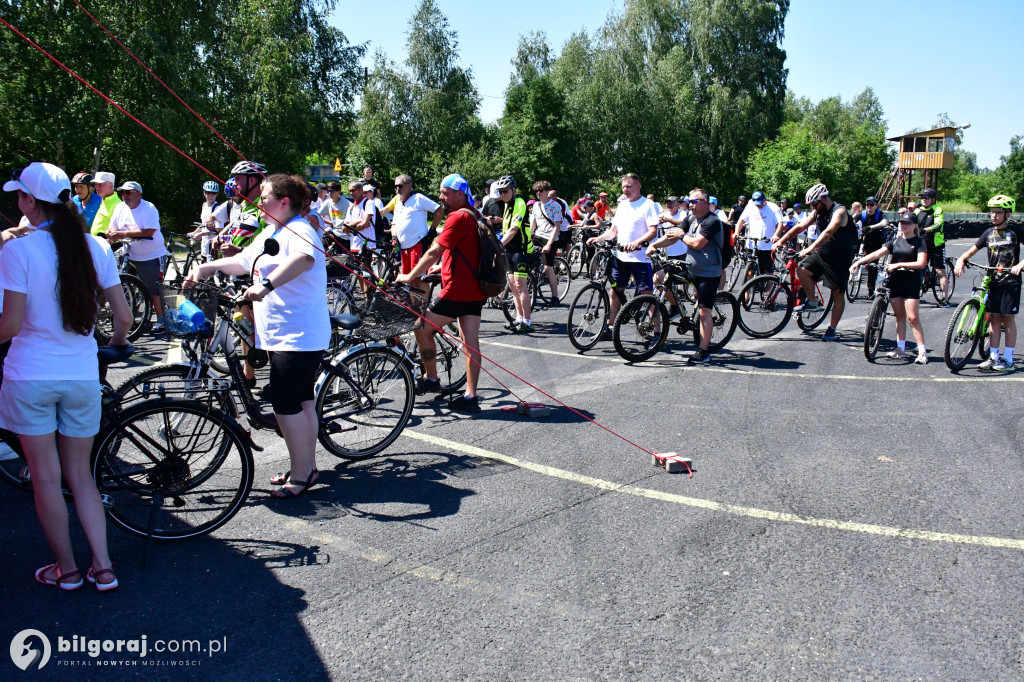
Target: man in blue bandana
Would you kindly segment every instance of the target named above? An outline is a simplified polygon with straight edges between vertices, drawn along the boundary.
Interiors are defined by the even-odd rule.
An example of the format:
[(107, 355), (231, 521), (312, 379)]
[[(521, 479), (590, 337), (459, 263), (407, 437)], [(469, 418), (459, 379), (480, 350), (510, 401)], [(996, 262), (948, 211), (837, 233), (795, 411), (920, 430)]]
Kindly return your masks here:
[(482, 309), (486, 298), (478, 283), (475, 270), (479, 262), (479, 240), (477, 232), (477, 215), (469, 184), (461, 175), (451, 174), (441, 182), (440, 199), (449, 211), (442, 231), (411, 272), (397, 276), (396, 281), (405, 284), (421, 277), (436, 261), (441, 260), (441, 292), (431, 303), (424, 317), (430, 322), (416, 332), (417, 342), (424, 365), (425, 375), (417, 384), (417, 393), (439, 393), (441, 389), (436, 360), (435, 326), (441, 328), (457, 318), (461, 341), (469, 350), (465, 358), (467, 374), (466, 393), (450, 402), (452, 409), (472, 413), (481, 412), (476, 391), (479, 377), (479, 333)]

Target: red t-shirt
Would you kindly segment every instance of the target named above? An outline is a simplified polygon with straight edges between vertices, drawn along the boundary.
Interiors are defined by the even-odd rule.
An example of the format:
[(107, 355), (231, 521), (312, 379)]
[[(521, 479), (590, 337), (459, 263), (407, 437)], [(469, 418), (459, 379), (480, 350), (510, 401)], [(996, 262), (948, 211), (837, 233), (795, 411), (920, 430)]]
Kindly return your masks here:
[(581, 222), (581, 208), (579, 204), (577, 204), (571, 209), (570, 214), (573, 222)]
[(464, 302), (474, 302), (486, 299), (474, 274), (479, 262), (479, 246), (476, 219), (464, 210), (460, 209), (449, 214), (437, 240), (445, 249), (442, 255), (442, 289), (439, 297), (449, 301)]
[(609, 207), (607, 203), (603, 200), (599, 200), (599, 201), (595, 203), (595, 207), (598, 217), (602, 220), (604, 220), (607, 211)]

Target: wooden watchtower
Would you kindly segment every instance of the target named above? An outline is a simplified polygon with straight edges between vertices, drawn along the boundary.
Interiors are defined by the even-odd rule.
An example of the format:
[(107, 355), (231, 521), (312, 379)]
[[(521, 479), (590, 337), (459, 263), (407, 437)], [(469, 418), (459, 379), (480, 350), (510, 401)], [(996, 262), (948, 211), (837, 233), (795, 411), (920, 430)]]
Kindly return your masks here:
[(886, 139), (898, 144), (898, 156), (897, 163), (881, 187), (878, 197), (882, 210), (889, 210), (903, 205), (903, 200), (909, 196), (912, 177), (915, 170), (924, 171), (924, 187), (936, 187), (938, 171), (953, 169), (956, 141), (956, 129), (951, 126), (913, 133)]

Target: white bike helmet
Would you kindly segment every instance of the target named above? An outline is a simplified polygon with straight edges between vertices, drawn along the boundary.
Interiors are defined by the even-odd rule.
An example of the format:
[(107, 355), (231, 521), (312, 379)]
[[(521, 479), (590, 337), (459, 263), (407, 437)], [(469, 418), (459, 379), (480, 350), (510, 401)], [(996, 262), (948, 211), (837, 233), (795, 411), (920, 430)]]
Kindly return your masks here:
[(809, 204), (818, 201), (827, 196), (829, 196), (829, 192), (826, 186), (821, 183), (817, 183), (808, 190), (805, 196), (805, 204)]
[(265, 176), (267, 172), (266, 168), (263, 164), (243, 160), (236, 164), (231, 170), (229, 174), (232, 175), (256, 175)]
[(203, 191), (206, 192), (218, 193), (220, 189), (219, 184), (214, 181), (208, 181), (203, 184)]

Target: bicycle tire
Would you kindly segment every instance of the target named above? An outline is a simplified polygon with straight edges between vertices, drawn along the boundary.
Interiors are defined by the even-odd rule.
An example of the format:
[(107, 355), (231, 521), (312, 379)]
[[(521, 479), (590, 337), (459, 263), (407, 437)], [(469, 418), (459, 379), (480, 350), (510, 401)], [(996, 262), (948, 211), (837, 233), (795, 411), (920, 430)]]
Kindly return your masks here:
[(864, 271), (864, 266), (860, 266), (850, 275), (846, 289), (846, 297), (849, 302), (854, 302), (857, 298), (861, 289)]
[(598, 280), (602, 278), (608, 270), (611, 257), (610, 251), (602, 249), (597, 249), (591, 260), (589, 268), (589, 276), (591, 280)]
[(339, 362), (347, 373), (332, 370), (324, 373), (322, 381), (318, 382), (315, 400), (315, 409), (319, 420), (318, 441), (332, 454), (349, 460), (361, 460), (376, 455), (394, 442), (408, 423), (414, 404), (415, 389), (412, 375), (404, 357), (391, 349), (383, 347), (364, 347), (342, 357)]
[(622, 307), (614, 323), (613, 330), (613, 343), (618, 354), (629, 362), (641, 362), (647, 360), (659, 351), (667, 339), (670, 324), (667, 307), (655, 296), (648, 294), (635, 297)]
[(874, 300), (867, 319), (864, 335), (863, 349), (866, 359), (870, 362), (874, 362), (878, 352), (883, 336), (887, 314), (888, 302), (888, 296), (877, 295)]
[(745, 284), (737, 297), (739, 314), (737, 322), (739, 327), (748, 337), (761, 339), (773, 337), (785, 328), (792, 316), (794, 304), (790, 289), (780, 278), (774, 275), (762, 275), (751, 280)]
[(946, 275), (947, 279), (948, 296), (944, 296), (940, 284), (940, 278), (936, 272), (934, 275), (934, 279), (932, 283), (932, 294), (937, 304), (942, 305), (947, 303), (952, 299), (952, 295), (955, 288), (955, 283), (956, 279), (954, 270), (949, 264), (947, 259)]
[(441, 380), (441, 389), (443, 394), (450, 394), (462, 388), (467, 382), (466, 366), (461, 347), (461, 342), (457, 323), (453, 322), (448, 324), (444, 329), (458, 341), (452, 341), (446, 336), (435, 332), (435, 341), (437, 348), (438, 375)]
[(566, 256), (566, 260), (570, 267), (570, 276), (574, 279), (578, 278), (583, 272), (585, 268), (585, 247), (582, 242), (577, 242), (571, 247)]
[[(810, 312), (800, 312), (797, 316), (797, 325), (804, 331), (810, 331), (816, 328), (828, 317), (833, 305), (832, 291), (828, 289), (822, 289), (819, 283), (815, 283), (815, 293), (820, 304), (818, 309)], [(826, 295), (828, 299), (827, 303), (824, 302)]]
[[(113, 390), (122, 408), (133, 405), (141, 400), (161, 398), (159, 380), (162, 379), (174, 382), (185, 382), (192, 372), (192, 366), (185, 364), (169, 364), (150, 367), (130, 377)], [(214, 393), (203, 390), (192, 393), (187, 393), (180, 396), (175, 393), (174, 399), (197, 400), (204, 402), (209, 398), (209, 402), (234, 418), (237, 418), (237, 411), (231, 396), (226, 393)], [(150, 383), (150, 390), (156, 392), (149, 396), (142, 394), (146, 383)], [(199, 379), (207, 379), (210, 375), (205, 368), (200, 372)]]
[(541, 266), (538, 272), (535, 289), (535, 299), (546, 305), (561, 302), (567, 295), (572, 279), (569, 273), (569, 266), (566, 260), (559, 256), (555, 256), (551, 260), (556, 279), (556, 285), (561, 295), (555, 297), (550, 294), (550, 282), (545, 268)]
[(94, 478), (101, 493), (111, 501), (106, 513), (112, 522), (133, 535), (163, 540), (180, 540), (208, 533), (227, 523), (243, 505), (252, 487), (254, 465), (248, 436), (234, 420), (219, 410), (199, 401), (155, 400), (140, 402), (126, 409), (97, 436), (91, 464)]
[(566, 329), (570, 343), (579, 351), (586, 351), (592, 349), (600, 340), (605, 329), (609, 308), (610, 300), (607, 292), (603, 286), (595, 282), (591, 282), (582, 288), (574, 298), (569, 308)]
[[(122, 273), (120, 277), (125, 296), (133, 319), (127, 336), (128, 342), (133, 342), (149, 329), (153, 306), (152, 299), (144, 283), (134, 275)], [(113, 314), (107, 303), (103, 302), (98, 312), (94, 331), (94, 335), (99, 345), (106, 345), (109, 341), (113, 334)]]
[[(708, 352), (716, 352), (722, 350), (734, 334), (738, 323), (738, 313), (739, 307), (736, 297), (726, 291), (719, 291), (716, 295), (715, 303), (712, 309), (713, 322), (711, 339), (708, 348)], [(694, 342), (699, 348), (700, 342), (700, 329), (699, 321), (692, 328)]]
[(957, 308), (947, 328), (944, 347), (944, 359), (947, 366), (952, 372), (958, 372), (963, 369), (979, 341), (979, 335), (974, 332), (974, 327), (979, 324), (984, 326), (984, 320), (978, 321), (981, 304), (977, 298), (971, 297), (961, 303)]

